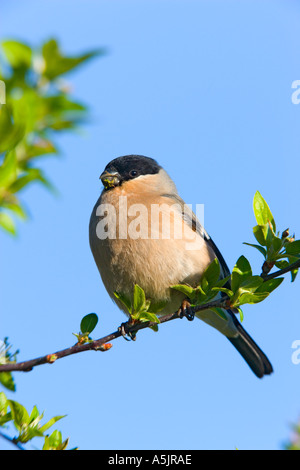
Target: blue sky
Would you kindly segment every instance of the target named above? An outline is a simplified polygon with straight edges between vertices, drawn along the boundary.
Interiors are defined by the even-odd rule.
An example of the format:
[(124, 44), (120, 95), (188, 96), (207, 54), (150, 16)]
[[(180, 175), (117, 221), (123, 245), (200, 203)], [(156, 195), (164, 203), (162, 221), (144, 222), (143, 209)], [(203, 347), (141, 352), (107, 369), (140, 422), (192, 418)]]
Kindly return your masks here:
[[(58, 138), (63, 157), (45, 160), (42, 166), (61, 193), (57, 199), (37, 185), (23, 192), (23, 199), (31, 214), (31, 221), (19, 227), (19, 237), (15, 240), (0, 232), (1, 336), (9, 336), (10, 341), (20, 352), (19, 359), (30, 359), (72, 345), (82, 317), (94, 311), (100, 318), (94, 338), (114, 331), (125, 318), (109, 298), (102, 284), (88, 245), (88, 226), (90, 213), (101, 189), (98, 177), (107, 163), (117, 156), (135, 153), (154, 157), (168, 171), (185, 201), (190, 204), (205, 204), (205, 226), (232, 268), (238, 257), (244, 253), (259, 274), (261, 256), (241, 242), (253, 242), (252, 228), (255, 224), (252, 208), (253, 195), (258, 189), (268, 202), (281, 231), (288, 227), (299, 236), (299, 140), (300, 106), (292, 103), (292, 81), (300, 79), (300, 2), (287, 0), (203, 1), (182, 0), (38, 1), (1, 1), (0, 14), (1, 38), (18, 38), (35, 45), (52, 36), (57, 37), (66, 53), (74, 54), (97, 47), (107, 47), (107, 55), (90, 63), (70, 77), (76, 97), (89, 105), (93, 120), (79, 133)], [(73, 446), (89, 449), (280, 449), (290, 434), (290, 426), (300, 415), (299, 387), (300, 367), (292, 363), (292, 342), (300, 338), (300, 325), (298, 301), (299, 279), (292, 285), (288, 275), (284, 284), (264, 303), (244, 308), (244, 326), (270, 358), (275, 371), (272, 376), (258, 380), (226, 339), (200, 321), (175, 321), (161, 327), (157, 334), (149, 330), (140, 332), (136, 342), (115, 341), (112, 349), (104, 354), (89, 352), (57, 361), (53, 366), (41, 366), (26, 374), (15, 374), (17, 392), (12, 397), (31, 409), (36, 403), (47, 419), (60, 413), (69, 415), (57, 425)]]

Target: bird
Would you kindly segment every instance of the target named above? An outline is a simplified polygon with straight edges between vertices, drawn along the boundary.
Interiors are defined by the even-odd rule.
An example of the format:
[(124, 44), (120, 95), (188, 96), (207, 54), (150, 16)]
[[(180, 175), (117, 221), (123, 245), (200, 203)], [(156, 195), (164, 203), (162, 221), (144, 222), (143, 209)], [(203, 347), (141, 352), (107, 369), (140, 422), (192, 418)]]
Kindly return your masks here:
[[(178, 311), (186, 299), (183, 293), (170, 288), (177, 284), (185, 284), (196, 287), (202, 274), (211, 262), (217, 258), (221, 269), (221, 278), (229, 277), (230, 271), (221, 253), (192, 210), (179, 195), (174, 181), (164, 169), (155, 159), (141, 155), (125, 155), (111, 160), (106, 166), (100, 177), (104, 187), (92, 211), (89, 226), (89, 237), (90, 247), (104, 285), (109, 295), (122, 311), (128, 315), (128, 311), (114, 292), (118, 292), (130, 298), (137, 283), (144, 291), (146, 296), (153, 304), (163, 306), (158, 315), (162, 315)], [(225, 336), (242, 356), (255, 375), (260, 378), (273, 372), (273, 368), (268, 358), (242, 326), (236, 315), (237, 310), (224, 308), (222, 317), (213, 310), (197, 311), (196, 316)], [(169, 225), (163, 222), (163, 216), (169, 221)]]

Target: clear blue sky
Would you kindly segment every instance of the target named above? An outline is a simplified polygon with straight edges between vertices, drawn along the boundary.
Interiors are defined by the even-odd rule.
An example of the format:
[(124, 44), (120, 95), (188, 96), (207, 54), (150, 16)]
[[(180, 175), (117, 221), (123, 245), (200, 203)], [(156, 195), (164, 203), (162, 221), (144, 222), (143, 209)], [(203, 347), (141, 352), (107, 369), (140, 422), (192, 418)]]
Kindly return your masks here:
[[(205, 203), (205, 225), (231, 267), (242, 253), (259, 273), (261, 256), (241, 242), (253, 242), (252, 228), (255, 223), (252, 208), (253, 195), (258, 189), (269, 203), (280, 230), (288, 227), (300, 237), (299, 204), (299, 141), (300, 105), (291, 104), (292, 82), (300, 79), (300, 6), (297, 0), (194, 1), (188, 0), (31, 1), (1, 1), (0, 14), (1, 38), (19, 38), (35, 45), (52, 36), (58, 37), (66, 53), (76, 53), (100, 46), (109, 49), (106, 57), (95, 60), (71, 76), (75, 96), (89, 104), (92, 120), (82, 133), (59, 138), (63, 157), (45, 160), (43, 167), (61, 193), (57, 199), (37, 185), (25, 191), (22, 198), (31, 212), (31, 221), (18, 227), (21, 235), (15, 240), (0, 232), (1, 336), (8, 336), (23, 360), (53, 352), (73, 344), (82, 316), (94, 311), (101, 317), (93, 338), (113, 332), (125, 318), (106, 294), (89, 249), (88, 228), (90, 213), (101, 189), (98, 178), (106, 163), (117, 156), (138, 153), (156, 158), (175, 180), (180, 194), (190, 204)], [(17, 393), (8, 395), (31, 409), (35, 403), (47, 418), (60, 414), (69, 415), (57, 425), (73, 446), (88, 449), (279, 449), (290, 434), (290, 426), (300, 415), (299, 383), (300, 367), (291, 362), (291, 342), (300, 338), (299, 279), (292, 285), (288, 275), (284, 285), (262, 304), (246, 307), (244, 325), (271, 360), (276, 373), (261, 380), (257, 379), (228, 341), (201, 321), (176, 321), (162, 326), (157, 334), (149, 330), (140, 332), (136, 342), (115, 341), (112, 349), (105, 354), (90, 352), (67, 358), (49, 366), (41, 366), (26, 374), (15, 374)]]

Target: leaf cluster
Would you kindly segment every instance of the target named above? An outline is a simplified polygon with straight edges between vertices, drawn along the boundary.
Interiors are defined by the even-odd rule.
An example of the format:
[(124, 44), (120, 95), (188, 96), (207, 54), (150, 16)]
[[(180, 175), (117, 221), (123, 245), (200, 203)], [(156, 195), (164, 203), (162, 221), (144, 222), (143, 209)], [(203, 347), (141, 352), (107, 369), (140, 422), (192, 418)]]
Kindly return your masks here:
[[(253, 304), (258, 303), (266, 299), (282, 282), (283, 278), (279, 277), (267, 280), (264, 275), (253, 275), (252, 269), (249, 260), (244, 256), (240, 256), (235, 265), (230, 276), (220, 279), (220, 266), (217, 258), (209, 265), (202, 275), (197, 286), (193, 287), (185, 284), (180, 284), (172, 286), (172, 288), (183, 293), (191, 302), (192, 306), (199, 306), (204, 305), (217, 298), (223, 295), (225, 308), (230, 308), (237, 309), (243, 320), (243, 314), (240, 306), (247, 304)], [(274, 265), (280, 269), (288, 267), (295, 261), (299, 260), (300, 256), (300, 240), (297, 240), (293, 237), (289, 237), (289, 230), (284, 230), (281, 235), (276, 232), (276, 226), (274, 218), (268, 205), (259, 192), (257, 191), (254, 197), (253, 204), (254, 212), (257, 224), (253, 229), (254, 236), (260, 245), (255, 244), (245, 243), (259, 250), (264, 257), (263, 274), (268, 273)], [(226, 320), (221, 308), (214, 308), (215, 312)], [(292, 276), (292, 281), (294, 281), (298, 270), (291, 270)]]
[[(212, 300), (216, 298), (222, 291), (224, 292), (227, 290), (224, 286), (228, 283), (230, 276), (220, 279), (221, 270), (219, 261), (216, 257), (209, 265), (203, 273), (201, 277), (197, 286), (193, 287), (187, 284), (178, 284), (171, 286), (171, 288), (184, 294), (188, 298), (191, 303), (192, 307), (204, 305), (208, 303)], [(214, 311), (225, 320), (227, 319), (223, 312), (221, 308), (213, 308)]]
[(114, 292), (115, 297), (124, 305), (129, 314), (132, 323), (141, 322), (150, 322), (155, 324), (149, 325), (154, 331), (158, 331), (158, 327), (159, 319), (156, 314), (164, 307), (164, 303), (158, 304), (151, 303), (151, 301), (146, 299), (146, 296), (144, 291), (139, 285), (135, 284), (132, 299), (122, 293)]
[(44, 416), (44, 413), (40, 413), (36, 406), (34, 406), (30, 414), (25, 407), (16, 401), (8, 399), (4, 393), (0, 391), (0, 427), (7, 427), (7, 423), (12, 422), (18, 433), (11, 441), (15, 444), (26, 444), (34, 438), (37, 437), (43, 437), (44, 439), (43, 450), (64, 450), (68, 447), (69, 438), (63, 441), (60, 431), (54, 430), (51, 435), (46, 434), (46, 431), (65, 416), (56, 416), (50, 419), (49, 421), (42, 425), (41, 422)]
[(53, 139), (55, 134), (68, 130), (74, 130), (87, 119), (87, 107), (72, 98), (69, 85), (62, 77), (90, 59), (104, 52), (103, 50), (94, 50), (75, 56), (64, 55), (56, 39), (50, 39), (37, 48), (32, 48), (27, 44), (13, 40), (6, 40), (1, 43), (2, 59), (0, 63), (0, 79), (5, 83), (6, 97), (6, 104), (0, 104), (0, 227), (12, 235), (16, 235), (16, 228), (15, 217), (25, 220), (28, 215), (23, 204), (19, 200), (18, 193), (33, 182), (38, 182), (54, 192), (53, 186), (41, 168), (39, 162), (41, 158), (50, 155), (59, 155), (59, 150)]
[[(263, 272), (268, 273), (274, 265), (278, 268), (281, 269), (289, 267), (292, 263), (300, 259), (300, 240), (295, 240), (295, 236), (289, 237), (289, 229), (285, 229), (282, 233), (276, 231), (276, 224), (269, 206), (259, 192), (257, 191), (254, 197), (253, 203), (254, 213), (257, 224), (252, 230), (258, 244), (244, 243), (255, 248), (263, 255), (265, 261), (263, 267)], [(296, 269), (291, 271), (292, 281), (295, 280), (298, 270)]]
[(238, 308), (242, 305), (259, 303), (267, 298), (269, 294), (279, 286), (283, 280), (283, 278), (279, 278), (265, 281), (261, 276), (255, 275), (252, 274), (252, 269), (250, 264), (246, 257), (240, 256), (233, 269), (231, 276), (231, 287), (219, 289), (227, 295), (229, 299), (228, 306), (231, 308)]

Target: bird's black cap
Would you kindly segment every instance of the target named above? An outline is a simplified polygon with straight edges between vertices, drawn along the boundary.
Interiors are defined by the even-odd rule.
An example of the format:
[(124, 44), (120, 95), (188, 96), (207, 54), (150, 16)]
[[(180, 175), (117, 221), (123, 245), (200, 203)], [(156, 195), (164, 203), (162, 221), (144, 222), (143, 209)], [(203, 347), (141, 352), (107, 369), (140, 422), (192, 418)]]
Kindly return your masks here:
[(108, 173), (113, 173), (117, 172), (120, 178), (119, 184), (125, 181), (131, 180), (138, 177), (138, 176), (152, 174), (157, 174), (161, 168), (161, 167), (154, 159), (147, 157), (139, 155), (129, 155), (125, 156), (122, 156), (115, 159), (108, 163), (105, 169), (103, 174)]

